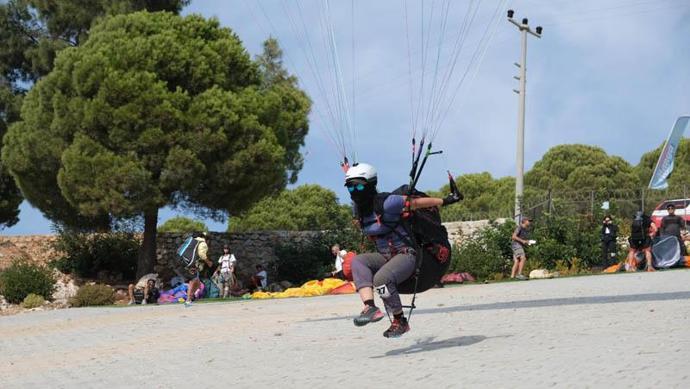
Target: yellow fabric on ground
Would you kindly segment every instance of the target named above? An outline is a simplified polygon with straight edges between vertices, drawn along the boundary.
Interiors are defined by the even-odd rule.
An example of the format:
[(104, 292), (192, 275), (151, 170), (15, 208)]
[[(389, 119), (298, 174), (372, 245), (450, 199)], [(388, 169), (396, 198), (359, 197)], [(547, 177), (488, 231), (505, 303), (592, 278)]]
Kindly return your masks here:
[(305, 283), (300, 288), (290, 288), (282, 292), (256, 292), (251, 295), (251, 298), (256, 299), (281, 298), (296, 297), (304, 297), (319, 296), (327, 294), (332, 290), (341, 286), (347, 282), (345, 281), (333, 278), (327, 278), (322, 281), (316, 280), (312, 280)]

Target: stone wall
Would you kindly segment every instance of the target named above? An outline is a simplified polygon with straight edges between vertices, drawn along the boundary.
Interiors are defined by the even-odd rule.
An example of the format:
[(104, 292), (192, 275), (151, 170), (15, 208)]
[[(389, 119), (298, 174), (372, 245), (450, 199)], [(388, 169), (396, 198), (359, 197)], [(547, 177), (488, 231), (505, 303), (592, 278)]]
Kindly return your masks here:
[[(229, 244), (238, 261), (238, 277), (245, 278), (254, 273), (256, 264), (262, 264), (267, 268), (269, 275), (274, 274), (276, 260), (275, 247), (282, 243), (299, 243), (309, 239), (314, 236), (315, 232), (275, 231), (236, 233), (209, 233), (209, 252), (211, 259), (215, 262), (222, 253), (223, 244)], [(56, 240), (56, 236), (50, 235), (36, 235), (32, 236), (0, 236), (0, 270), (4, 269), (14, 258), (22, 256), (36, 262), (45, 263), (59, 257), (60, 253), (55, 252), (52, 248), (52, 243)], [(159, 273), (163, 279), (168, 279), (174, 274), (172, 266), (176, 251), (188, 234), (177, 233), (159, 233), (157, 241), (157, 262), (154, 270)], [(450, 239), (454, 244), (470, 236), (480, 229), (489, 225), (489, 220), (482, 221), (454, 222), (444, 224), (448, 230)], [(499, 218), (498, 223), (506, 221)]]
[[(453, 245), (457, 244), (470, 237), (480, 230), (490, 225), (490, 220), (480, 220), (478, 221), (471, 221), (453, 222), (443, 223), (448, 231), (449, 239)], [(505, 223), (507, 219), (502, 218), (494, 220), (499, 224)]]
[[(237, 260), (237, 275), (242, 281), (255, 273), (255, 265), (260, 264), (266, 268), (269, 274), (269, 281), (279, 281), (271, 279), (271, 274), (275, 274), (275, 267), (276, 261), (275, 248), (282, 243), (299, 243), (310, 240), (316, 233), (312, 232), (282, 231), (265, 231), (260, 232), (234, 233), (230, 234), (213, 232), (209, 233), (209, 255), (211, 260), (216, 262), (223, 252), (222, 248), (227, 243), (230, 247), (230, 252), (234, 254)], [(163, 279), (167, 279), (173, 275), (174, 261), (177, 249), (188, 235), (179, 233), (160, 233), (157, 240), (157, 262), (155, 270)]]

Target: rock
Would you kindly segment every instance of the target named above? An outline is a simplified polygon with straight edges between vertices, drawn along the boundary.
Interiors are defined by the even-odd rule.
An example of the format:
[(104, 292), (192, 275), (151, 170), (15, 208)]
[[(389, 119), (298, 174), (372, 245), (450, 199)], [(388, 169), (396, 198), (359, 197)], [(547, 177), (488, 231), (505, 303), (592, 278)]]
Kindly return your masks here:
[(268, 292), (277, 292), (279, 293), (284, 291), (285, 290), (280, 283), (271, 283), (266, 288)]
[(558, 272), (550, 272), (549, 270), (545, 269), (534, 269), (536, 270), (532, 270), (529, 274), (529, 278), (532, 279), (545, 279), (557, 277), (560, 275)]
[(5, 299), (4, 296), (0, 295), (0, 311), (4, 311), (8, 309), (9, 309), (10, 305)]
[(69, 301), (69, 299), (75, 296), (79, 288), (74, 282), (74, 281), (70, 279), (66, 281), (63, 279), (61, 279), (56, 282), (55, 290), (52, 296), (53, 301), (59, 304), (67, 304)]
[(288, 289), (293, 287), (294, 286), (291, 282), (287, 281), (282, 281), (279, 283), (284, 289)]

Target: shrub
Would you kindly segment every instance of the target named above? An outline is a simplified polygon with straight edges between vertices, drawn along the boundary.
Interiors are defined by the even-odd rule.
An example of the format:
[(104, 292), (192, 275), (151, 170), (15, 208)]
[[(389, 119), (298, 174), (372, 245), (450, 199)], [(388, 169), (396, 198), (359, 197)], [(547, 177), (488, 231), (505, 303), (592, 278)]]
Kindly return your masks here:
[(185, 217), (181, 216), (171, 218), (158, 227), (158, 232), (171, 233), (183, 233), (204, 232), (208, 232), (208, 228), (203, 222)]
[(332, 260), (332, 256), (330, 252), (330, 245), (324, 240), (322, 235), (318, 235), (314, 238), (305, 240), (299, 243), (289, 243), (279, 244), (275, 249), (275, 253), (277, 257), (276, 266), (276, 279), (287, 280), (296, 284), (300, 284), (311, 279), (317, 278), (327, 273)]
[(599, 233), (600, 225), (597, 217), (579, 215), (561, 216), (546, 215), (541, 219), (537, 220), (533, 226), (530, 238), (538, 241), (537, 245), (529, 247), (527, 252), (528, 258), (533, 257), (541, 261), (546, 268), (551, 269), (556, 268), (557, 261), (564, 260), (571, 263), (571, 258), (579, 258), (578, 269), (588, 269), (593, 266), (602, 264), (601, 250)]
[[(576, 274), (586, 272), (593, 266), (601, 264), (601, 249), (599, 239), (600, 226), (597, 218), (590, 215), (553, 215), (545, 214), (533, 223), (529, 237), (537, 241), (537, 245), (525, 247), (528, 260), (523, 270), (523, 274), (528, 274), (531, 270), (543, 268), (560, 271), (564, 274)], [(466, 240), (458, 247), (454, 247), (451, 271), (466, 271), (480, 279), (489, 278), (497, 279), (498, 274), (508, 275), (512, 264), (511, 236), (515, 226), (511, 220), (501, 225), (493, 223), (488, 227), (481, 230), (474, 236)]]
[(113, 289), (106, 285), (99, 284), (95, 285), (84, 285), (78, 290), (75, 296), (70, 299), (70, 304), (75, 307), (94, 306), (110, 305), (114, 303), (115, 299), (115, 293)]
[(25, 308), (30, 309), (40, 307), (45, 303), (45, 299), (41, 296), (36, 294), (30, 293), (23, 301), (22, 306)]
[(52, 294), (54, 290), (56, 281), (53, 275), (52, 270), (44, 266), (34, 264), (25, 259), (16, 259), (11, 264), (4, 272), (0, 273), (0, 292), (8, 302), (15, 304), (20, 304), (29, 294), (35, 294), (49, 300), (52, 298)]
[[(299, 243), (282, 243), (275, 247), (275, 253), (277, 257), (276, 266), (276, 275), (274, 279), (286, 280), (296, 284), (300, 284), (306, 281), (327, 276), (332, 270), (334, 259), (330, 249), (334, 244), (338, 244), (344, 249), (351, 251), (361, 251), (361, 236), (358, 231), (351, 228), (347, 228), (339, 231), (331, 231), (316, 233), (313, 238), (304, 240)], [(370, 250), (368, 239), (363, 249)]]
[(56, 250), (66, 255), (50, 263), (63, 273), (73, 273), (83, 277), (95, 278), (99, 271), (104, 270), (115, 273), (121, 273), (126, 280), (135, 278), (137, 257), (140, 243), (134, 233), (124, 232), (100, 233), (94, 234), (66, 231), (58, 231), (58, 238), (54, 244)]
[(511, 221), (501, 224), (493, 223), (489, 226), (480, 230), (473, 236), (463, 241), (462, 244), (453, 247), (453, 254), (452, 261), (449, 271), (454, 272), (467, 272), (479, 279), (496, 279), (498, 274), (505, 274), (510, 267), (512, 255), (510, 238), (515, 225)]
[(575, 275), (579, 274), (588, 273), (589, 269), (583, 266), (583, 262), (581, 259), (574, 257), (568, 261), (566, 260), (556, 261), (556, 270), (562, 275)]

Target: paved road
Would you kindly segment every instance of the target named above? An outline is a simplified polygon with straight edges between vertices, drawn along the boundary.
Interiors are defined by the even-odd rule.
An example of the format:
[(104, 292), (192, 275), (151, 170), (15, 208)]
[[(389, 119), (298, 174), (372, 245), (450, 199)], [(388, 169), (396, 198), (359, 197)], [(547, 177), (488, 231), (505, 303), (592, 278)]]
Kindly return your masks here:
[(626, 274), (455, 287), (428, 291), (418, 298), (418, 309), (412, 320), (412, 331), (402, 338), (391, 340), (380, 336), (388, 324), (384, 321), (362, 328), (354, 328), (350, 317), (361, 308), (354, 295), (299, 299), (201, 304), (188, 309), (181, 306), (151, 306), (120, 308), (90, 308), (30, 313), (0, 318), (0, 388), (50, 387), (61, 388), (122, 387), (243, 387), (325, 387), (329, 388), (416, 387), (454, 388), (461, 387), (690, 387), (690, 270)]

